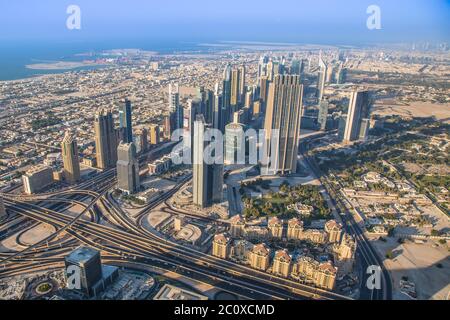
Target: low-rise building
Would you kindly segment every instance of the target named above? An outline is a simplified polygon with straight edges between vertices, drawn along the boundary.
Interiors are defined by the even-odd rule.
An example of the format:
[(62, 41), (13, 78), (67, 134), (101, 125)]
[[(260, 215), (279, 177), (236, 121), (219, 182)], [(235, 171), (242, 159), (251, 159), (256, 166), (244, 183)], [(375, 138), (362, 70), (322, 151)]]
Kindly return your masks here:
[(246, 240), (234, 240), (232, 248), (231, 246), (230, 255), (233, 259), (243, 263), (249, 263), (250, 259), (250, 254), (253, 248), (253, 244)]
[(165, 284), (161, 289), (155, 296), (152, 300), (171, 300), (175, 301), (186, 300), (208, 300), (208, 298), (207, 297), (191, 291), (174, 286), (169, 284)]
[(321, 263), (315, 260), (311, 257), (305, 256), (300, 256), (295, 264), (294, 263), (292, 274), (296, 277), (305, 282), (310, 283), (320, 288), (330, 290), (334, 289), (337, 272), (337, 268), (333, 266), (331, 262), (327, 262)]
[(213, 243), (212, 255), (218, 257), (218, 258), (227, 259), (230, 253), (230, 239), (222, 233), (223, 234), (218, 234), (214, 236)]
[(301, 239), (301, 235), (303, 231), (303, 222), (296, 218), (293, 218), (288, 221), (288, 225), (287, 238), (290, 240), (297, 240)]
[(284, 277), (288, 277), (290, 272), (292, 257), (288, 254), (287, 250), (283, 249), (285, 250), (279, 250), (275, 252), (275, 254), (273, 262), (272, 272), (276, 275), (282, 276)]
[(43, 190), (47, 187), (53, 183), (53, 172), (52, 168), (44, 165), (38, 165), (31, 168), (22, 176), (24, 188), (24, 192), (27, 194), (32, 194)]
[(332, 243), (336, 243), (340, 241), (341, 239), (342, 229), (342, 225), (338, 223), (334, 220), (331, 220), (327, 221), (324, 228), (327, 234), (327, 238), (328, 242)]
[(268, 269), (269, 265), (269, 260), (270, 250), (266, 245), (262, 243), (254, 246), (252, 251), (250, 253), (250, 265), (251, 267), (262, 271), (266, 271)]
[(279, 219), (277, 217), (272, 217), (268, 222), (269, 237), (274, 238), (281, 239), (283, 235), (283, 222)]
[(234, 215), (230, 220), (230, 233), (232, 237), (240, 237), (244, 236), (245, 230), (245, 223), (243, 219), (240, 215)]
[(262, 241), (268, 238), (269, 231), (266, 227), (258, 226), (246, 226), (244, 229), (244, 234), (245, 238), (249, 240), (253, 240)]

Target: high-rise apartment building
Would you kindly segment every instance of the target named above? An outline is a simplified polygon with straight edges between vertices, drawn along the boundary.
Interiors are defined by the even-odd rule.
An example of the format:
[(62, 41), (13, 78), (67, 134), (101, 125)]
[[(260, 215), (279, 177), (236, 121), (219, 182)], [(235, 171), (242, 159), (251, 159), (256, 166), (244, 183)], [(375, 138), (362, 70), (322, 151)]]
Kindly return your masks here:
[(323, 60), (321, 56), (319, 58), (319, 67), (318, 80), (317, 84), (316, 97), (318, 98), (319, 104), (321, 100), (322, 101), (324, 93), (326, 81), (328, 67), (326, 63)]
[(231, 123), (225, 126), (225, 152), (224, 163), (228, 165), (235, 164), (245, 164), (245, 137), (244, 128), (242, 124), (238, 123)]
[(136, 193), (140, 190), (139, 169), (139, 164), (136, 155), (136, 149), (134, 143), (127, 143), (121, 142), (118, 147), (117, 175), (118, 188), (124, 192), (130, 194)]
[(106, 109), (101, 109), (96, 113), (94, 121), (95, 142), (96, 150), (97, 166), (101, 169), (106, 169), (115, 166), (117, 159), (117, 136), (116, 132), (114, 128), (114, 123), (111, 111)]
[(240, 95), (240, 86), (241, 78), (240, 80), (241, 75), (239, 69), (233, 69), (231, 73), (231, 98), (230, 102), (233, 113), (234, 112), (239, 109)]
[(230, 65), (228, 64), (225, 69), (224, 72), (223, 77), (222, 106), (222, 110), (223, 122), (222, 120), (223, 128), (231, 121), (233, 111), (231, 107), (232, 85), (232, 69)]
[(239, 67), (239, 100), (240, 106), (243, 106), (244, 104), (245, 95), (246, 91), (246, 69), (245, 65), (243, 65)]
[(64, 177), (67, 182), (71, 183), (75, 183), (80, 180), (80, 167), (79, 160), (77, 143), (74, 135), (70, 131), (66, 131), (61, 145), (62, 151), (62, 157), (64, 169)]
[(179, 88), (178, 84), (170, 84), (169, 87), (169, 109), (171, 120), (171, 132), (175, 131), (174, 130), (183, 128), (183, 122), (184, 112), (183, 108), (180, 104)]
[(158, 125), (154, 124), (149, 127), (150, 131), (150, 143), (151, 145), (155, 145), (160, 143), (160, 128)]
[(272, 83), (270, 84), (264, 129), (265, 129), (266, 157), (266, 163), (263, 167), (263, 174), (288, 174), (295, 173), (297, 169), (298, 147), (299, 141), (303, 88), (299, 76), (285, 75), (277, 75)]
[(215, 154), (211, 155), (215, 161), (215, 163), (207, 163), (206, 161), (205, 152), (209, 142), (205, 141), (205, 136), (206, 124), (203, 115), (197, 115), (196, 119), (194, 122), (193, 147), (193, 203), (202, 208), (210, 206), (213, 202), (221, 201), (222, 197), (223, 175), (223, 168), (222, 159), (215, 159)]
[(356, 90), (352, 92), (352, 93), (350, 98), (343, 141), (344, 142), (348, 142), (355, 141), (361, 139), (366, 139), (368, 132), (368, 127), (369, 123), (368, 119), (370, 115), (370, 98), (369, 91), (360, 91)]
[(325, 99), (319, 102), (318, 122), (319, 126), (320, 126), (320, 130), (325, 131), (326, 129), (328, 117), (329, 107), (329, 102)]
[(123, 128), (124, 132), (124, 137), (123, 142), (128, 143), (134, 142), (133, 141), (132, 119), (132, 108), (130, 100), (126, 99), (125, 98), (124, 104), (122, 104), (119, 108), (119, 118), (120, 128)]
[(147, 151), (148, 149), (148, 130), (145, 128), (140, 128), (135, 131), (135, 135), (134, 140), (136, 148), (138, 153), (142, 153)]

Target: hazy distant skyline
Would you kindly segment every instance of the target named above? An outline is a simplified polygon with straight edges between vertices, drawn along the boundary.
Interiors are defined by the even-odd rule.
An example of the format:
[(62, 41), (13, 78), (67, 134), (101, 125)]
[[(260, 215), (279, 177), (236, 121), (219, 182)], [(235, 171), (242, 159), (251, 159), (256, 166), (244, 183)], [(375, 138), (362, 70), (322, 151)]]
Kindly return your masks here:
[[(201, 0), (142, 1), (138, 0), (119, 1), (115, 0), (42, 0), (36, 1), (26, 0), (0, 1), (0, 42), (59, 42), (98, 41), (125, 40), (132, 45), (134, 40), (183, 41), (219, 41), (223, 40), (342, 44), (352, 44), (381, 42), (448, 41), (450, 26), (448, 15), (450, 7), (450, 1), (446, 0), (298, 0), (229, 0), (225, 1)], [(366, 8), (373, 3), (381, 8), (382, 30), (368, 30), (366, 26), (367, 15)], [(66, 25), (66, 8), (73, 3), (81, 8), (81, 30), (67, 30)]]

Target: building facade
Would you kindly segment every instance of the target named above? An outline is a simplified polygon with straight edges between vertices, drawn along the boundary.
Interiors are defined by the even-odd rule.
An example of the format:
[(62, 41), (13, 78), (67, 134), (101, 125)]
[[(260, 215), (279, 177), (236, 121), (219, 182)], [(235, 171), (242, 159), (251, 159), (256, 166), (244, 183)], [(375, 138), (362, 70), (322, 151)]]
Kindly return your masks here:
[(140, 190), (139, 167), (139, 163), (136, 156), (136, 149), (134, 143), (125, 143), (121, 142), (118, 147), (117, 175), (118, 188), (124, 192), (131, 194), (138, 192)]
[(298, 148), (300, 131), (300, 124), (302, 104), (303, 87), (299, 76), (285, 75), (276, 75), (274, 81), (269, 86), (269, 95), (264, 126), (265, 132), (265, 154), (266, 158), (262, 168), (262, 173), (270, 175), (279, 174), (283, 175), (287, 174), (296, 173), (297, 167)]
[(73, 184), (80, 180), (80, 166), (78, 152), (78, 148), (76, 140), (74, 135), (70, 131), (66, 131), (66, 132), (61, 145), (62, 151), (62, 155), (64, 170), (64, 177), (66, 181)]
[(96, 114), (94, 120), (94, 128), (95, 138), (96, 154), (97, 164), (98, 168), (103, 169), (111, 168), (116, 165), (117, 159), (117, 145), (118, 139), (116, 132), (114, 128), (114, 123), (111, 111), (106, 109), (100, 109)]

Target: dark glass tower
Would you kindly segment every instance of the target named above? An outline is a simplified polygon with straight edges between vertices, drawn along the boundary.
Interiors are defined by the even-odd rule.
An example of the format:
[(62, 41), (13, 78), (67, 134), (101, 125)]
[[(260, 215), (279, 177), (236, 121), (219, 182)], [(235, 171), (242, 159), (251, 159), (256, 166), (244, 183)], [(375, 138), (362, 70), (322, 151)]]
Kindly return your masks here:
[(127, 99), (126, 99), (124, 104), (120, 106), (119, 113), (119, 118), (120, 128), (123, 128), (124, 132), (124, 143), (129, 143), (133, 142), (132, 121), (132, 111), (131, 102)]

